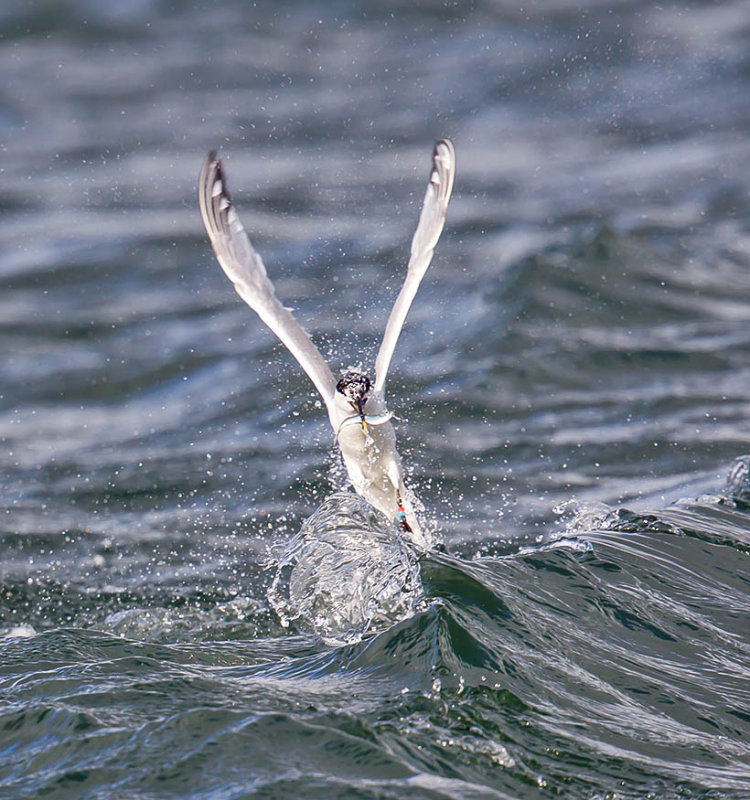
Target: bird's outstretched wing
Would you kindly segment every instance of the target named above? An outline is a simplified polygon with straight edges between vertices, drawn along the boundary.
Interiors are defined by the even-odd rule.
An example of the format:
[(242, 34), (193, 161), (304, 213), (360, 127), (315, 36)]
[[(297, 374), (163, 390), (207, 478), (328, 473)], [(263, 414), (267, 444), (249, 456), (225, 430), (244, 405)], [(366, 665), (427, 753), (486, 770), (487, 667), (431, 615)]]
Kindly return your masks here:
[(432, 156), (433, 164), (417, 228), (412, 241), (411, 250), (405, 281), (391, 311), (375, 364), (375, 391), (383, 391), (388, 370), (403, 324), (421, 281), (432, 259), (434, 248), (442, 232), (453, 185), (455, 170), (455, 152), (450, 140), (444, 139), (436, 143)]
[(335, 390), (335, 380), (329, 368), (308, 335), (289, 311), (279, 302), (260, 255), (255, 251), (243, 226), (231, 203), (221, 163), (214, 150), (208, 154), (201, 171), (198, 190), (200, 211), (212, 246), (219, 263), (240, 296), (259, 316), (289, 350), (313, 382), (328, 407), (330, 416)]

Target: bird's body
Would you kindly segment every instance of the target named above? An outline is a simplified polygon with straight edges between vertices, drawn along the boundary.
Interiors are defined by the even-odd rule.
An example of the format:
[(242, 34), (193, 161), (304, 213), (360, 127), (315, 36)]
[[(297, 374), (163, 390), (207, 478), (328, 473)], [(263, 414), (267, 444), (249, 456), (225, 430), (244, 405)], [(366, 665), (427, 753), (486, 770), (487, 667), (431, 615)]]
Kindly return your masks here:
[(362, 426), (360, 416), (352, 413), (351, 406), (341, 393), (337, 391), (334, 406), (340, 415), (337, 420), (337, 439), (349, 477), (355, 490), (373, 506), (392, 520), (397, 519), (404, 530), (410, 533), (414, 543), (424, 547), (427, 543), (416, 516), (413, 496), (404, 483), (401, 460), (396, 448), (396, 435), (383, 397), (379, 394), (370, 394), (363, 406), (364, 422)]
[(405, 282), (391, 312), (376, 361), (374, 383), (361, 371), (349, 371), (337, 382), (316, 347), (288, 309), (280, 303), (260, 257), (254, 249), (231, 203), (221, 165), (215, 153), (210, 153), (204, 164), (199, 183), (199, 203), (203, 219), (217, 259), (239, 294), (288, 348), (311, 379), (323, 398), (350, 479), (355, 491), (392, 521), (397, 521), (416, 546), (424, 549), (429, 543), (422, 531), (415, 512), (415, 500), (404, 484), (401, 461), (396, 448), (396, 437), (385, 402), (385, 379), (397, 340), (420, 281), (430, 263), (434, 247), (442, 230), (452, 188), (455, 163), (453, 148), (449, 141), (441, 140), (435, 145), (431, 174), (417, 229), (413, 238)]

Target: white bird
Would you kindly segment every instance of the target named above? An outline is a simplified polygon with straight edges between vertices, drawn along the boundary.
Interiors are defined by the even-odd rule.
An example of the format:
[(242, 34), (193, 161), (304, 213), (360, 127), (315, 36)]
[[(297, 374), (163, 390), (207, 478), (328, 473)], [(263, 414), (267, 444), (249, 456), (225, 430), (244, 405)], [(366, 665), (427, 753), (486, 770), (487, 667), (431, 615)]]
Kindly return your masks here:
[(350, 370), (337, 381), (310, 338), (291, 313), (279, 302), (260, 255), (254, 249), (242, 224), (232, 205), (221, 163), (215, 151), (209, 152), (199, 178), (199, 204), (203, 220), (217, 260), (241, 297), (284, 344), (310, 378), (323, 399), (353, 488), (370, 504), (409, 533), (415, 545), (424, 548), (428, 543), (415, 514), (415, 500), (404, 484), (401, 461), (397, 451), (395, 434), (385, 402), (385, 381), (398, 338), (419, 285), (431, 261), (434, 249), (442, 231), (452, 190), (455, 171), (455, 155), (451, 141), (444, 139), (437, 142), (433, 150), (430, 176), (417, 228), (413, 238), (405, 281), (391, 311), (375, 364), (374, 384), (364, 373)]

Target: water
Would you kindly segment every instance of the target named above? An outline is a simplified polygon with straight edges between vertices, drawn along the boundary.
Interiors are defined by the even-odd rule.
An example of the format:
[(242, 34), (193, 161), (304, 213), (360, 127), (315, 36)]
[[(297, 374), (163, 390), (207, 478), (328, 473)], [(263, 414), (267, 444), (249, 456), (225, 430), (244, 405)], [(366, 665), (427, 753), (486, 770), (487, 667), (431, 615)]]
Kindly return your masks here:
[[(542, 4), (224, 3), (211, 7), (143, 1), (112, 5), (72, 2), (4, 7), (0, 45), (0, 432), (2, 459), (0, 546), (0, 797), (267, 798), (747, 798), (750, 794), (747, 469), (731, 465), (750, 448), (750, 89), (750, 29), (745, 4)], [(394, 357), (388, 389), (402, 456), (442, 549), (419, 555), (345, 491), (325, 416), (308, 381), (228, 285), (208, 248), (197, 211), (194, 184), (206, 151), (221, 146), (236, 203), (283, 297), (337, 368), (371, 362), (407, 257), (435, 138), (453, 139), (459, 167), (447, 227)]]

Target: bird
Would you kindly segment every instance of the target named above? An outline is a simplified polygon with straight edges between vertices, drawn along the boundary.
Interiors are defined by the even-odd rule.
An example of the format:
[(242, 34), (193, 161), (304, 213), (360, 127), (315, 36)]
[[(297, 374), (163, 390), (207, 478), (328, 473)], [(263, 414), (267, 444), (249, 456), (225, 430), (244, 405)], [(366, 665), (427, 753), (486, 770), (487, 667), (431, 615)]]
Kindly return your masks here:
[(417, 517), (418, 501), (404, 483), (402, 463), (396, 448), (396, 437), (385, 399), (386, 378), (400, 333), (421, 281), (432, 260), (433, 252), (443, 230), (455, 175), (455, 151), (450, 139), (441, 139), (434, 145), (428, 182), (416, 230), (412, 239), (405, 280), (391, 310), (374, 366), (374, 379), (359, 369), (349, 369), (337, 380), (309, 336), (292, 314), (279, 300), (261, 257), (255, 249), (232, 203), (222, 163), (215, 150), (209, 152), (203, 164), (198, 183), (199, 208), (214, 254), (236, 291), (286, 347), (310, 379), (323, 399), (352, 486), (361, 497), (407, 534), (415, 546), (426, 550), (430, 542)]

